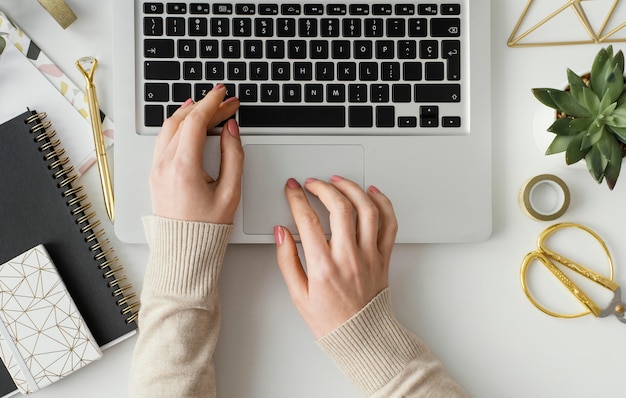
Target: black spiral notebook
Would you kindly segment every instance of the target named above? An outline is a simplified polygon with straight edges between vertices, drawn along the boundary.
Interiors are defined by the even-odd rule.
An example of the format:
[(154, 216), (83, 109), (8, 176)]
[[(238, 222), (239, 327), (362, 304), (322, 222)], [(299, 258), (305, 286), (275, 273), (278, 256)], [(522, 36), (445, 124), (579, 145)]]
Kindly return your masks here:
[[(33, 111), (27, 111), (6, 121), (0, 120), (0, 265), (40, 243), (45, 246), (68, 290), (98, 345), (105, 348), (118, 342), (133, 334), (137, 327), (136, 323), (138, 303), (130, 285), (122, 275), (123, 267), (118, 264), (85, 192), (77, 183), (75, 174), (50, 123), (45, 121), (45, 114), (39, 114)], [(6, 368), (0, 362), (0, 397), (16, 392), (16, 387)]]

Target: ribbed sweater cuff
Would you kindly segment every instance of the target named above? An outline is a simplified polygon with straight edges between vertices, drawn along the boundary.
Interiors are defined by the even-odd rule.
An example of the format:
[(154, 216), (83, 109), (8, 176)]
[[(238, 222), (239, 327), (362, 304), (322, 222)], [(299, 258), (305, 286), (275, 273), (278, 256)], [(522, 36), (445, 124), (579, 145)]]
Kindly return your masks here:
[(401, 326), (392, 314), (389, 290), (385, 289), (381, 292), (360, 311), (342, 325), (317, 341), (318, 345), (334, 360), (341, 369), (365, 395), (369, 395), (380, 389), (403, 370), (409, 362), (427, 350), (420, 340)]
[(147, 268), (144, 278), (144, 289), (177, 295), (203, 297), (209, 295), (216, 286), (224, 255), (234, 225), (204, 223), (175, 220), (154, 216), (150, 216), (143, 219), (147, 239), (150, 250), (150, 254)]

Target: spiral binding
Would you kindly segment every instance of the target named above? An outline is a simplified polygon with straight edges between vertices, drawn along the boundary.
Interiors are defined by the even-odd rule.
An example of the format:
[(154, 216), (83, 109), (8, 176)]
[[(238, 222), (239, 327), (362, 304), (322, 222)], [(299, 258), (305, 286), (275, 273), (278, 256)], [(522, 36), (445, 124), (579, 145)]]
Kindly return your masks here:
[(59, 147), (60, 140), (54, 138), (56, 134), (50, 122), (45, 120), (47, 116), (46, 113), (36, 113), (26, 119), (26, 124), (36, 123), (31, 127), (31, 132), (34, 136), (34, 141), (41, 144), (39, 149), (43, 154), (45, 160), (51, 162), (48, 166), (59, 188), (66, 188), (62, 194), (67, 200), (66, 204), (71, 210), (71, 214), (76, 217), (76, 222), (87, 243), (93, 243), (88, 249), (94, 253), (94, 258), (101, 263), (97, 266), (103, 273), (103, 278), (109, 279), (108, 284), (109, 288), (114, 289), (111, 294), (117, 298), (116, 304), (121, 308), (121, 313), (126, 316), (126, 322), (131, 323), (137, 320), (140, 303), (136, 300), (136, 295), (132, 290), (132, 285), (126, 282), (126, 277), (121, 274), (123, 266), (117, 265), (118, 257), (113, 257), (113, 250), (108, 239), (99, 240), (104, 234), (104, 230), (100, 227), (100, 220), (93, 220), (96, 215), (95, 211), (87, 212), (91, 207), (91, 203), (85, 202), (87, 195), (83, 193), (83, 186), (73, 184), (77, 179), (73, 166), (68, 166), (69, 158), (63, 156), (65, 152), (63, 148)]

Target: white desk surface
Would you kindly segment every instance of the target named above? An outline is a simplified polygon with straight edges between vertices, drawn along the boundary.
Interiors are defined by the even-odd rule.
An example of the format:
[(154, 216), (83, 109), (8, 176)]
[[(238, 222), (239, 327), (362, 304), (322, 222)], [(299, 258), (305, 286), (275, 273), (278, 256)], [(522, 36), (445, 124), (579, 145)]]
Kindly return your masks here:
[[(397, 318), (424, 339), (454, 377), (475, 397), (603, 397), (623, 395), (626, 369), (626, 326), (612, 318), (598, 319), (590, 316), (569, 320), (551, 318), (531, 306), (520, 289), (519, 274), (521, 257), (534, 248), (536, 235), (550, 223), (534, 221), (523, 215), (518, 205), (518, 191), (525, 180), (540, 173), (555, 173), (565, 180), (572, 192), (572, 204), (562, 220), (581, 222), (597, 230), (606, 240), (617, 264), (616, 281), (626, 286), (626, 193), (626, 175), (612, 193), (603, 185), (597, 187), (585, 170), (566, 167), (542, 154), (533, 138), (532, 121), (538, 105), (529, 88), (565, 83), (565, 67), (584, 72), (600, 45), (549, 48), (511, 49), (505, 44), (525, 0), (494, 0), (492, 5), (493, 93), (494, 228), (492, 237), (484, 243), (456, 245), (399, 245), (394, 252), (390, 283)], [(215, 357), (219, 396), (228, 398), (331, 397), (359, 397), (358, 393), (317, 346), (291, 303), (274, 259), (274, 246), (235, 246), (228, 249), (220, 283), (223, 316), (220, 339)], [(114, 120), (112, 97), (112, 3), (99, 0), (67, 0), (79, 19), (64, 32), (35, 1), (1, 1), (0, 8), (22, 28), (81, 88), (84, 83), (73, 65), (77, 57), (95, 55), (100, 63), (96, 76), (101, 106)], [(41, 398), (126, 396), (131, 358), (135, 337), (105, 352), (104, 359), (35, 394)], [(131, 280), (140, 290), (148, 252), (145, 246), (126, 245), (116, 240), (110, 224), (104, 223)], [(101, 219), (106, 219), (95, 167), (80, 179), (90, 193)]]

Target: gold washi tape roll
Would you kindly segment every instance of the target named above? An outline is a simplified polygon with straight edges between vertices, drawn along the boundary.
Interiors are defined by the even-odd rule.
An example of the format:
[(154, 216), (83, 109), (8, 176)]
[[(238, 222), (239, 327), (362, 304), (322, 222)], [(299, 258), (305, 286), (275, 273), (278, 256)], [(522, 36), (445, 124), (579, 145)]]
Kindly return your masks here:
[[(556, 176), (551, 174), (541, 174), (527, 180), (523, 185), (519, 194), (519, 202), (522, 209), (526, 215), (536, 220), (543, 221), (549, 221), (554, 220), (562, 216), (568, 208), (570, 201), (570, 192), (568, 187), (563, 180)], [(540, 194), (543, 194), (545, 202), (545, 192), (539, 192), (545, 186), (551, 187), (556, 197), (552, 204), (541, 203)]]
[(62, 0), (38, 0), (41, 5), (49, 12), (62, 27), (64, 30), (77, 19), (76, 15), (74, 13), (68, 5)]

